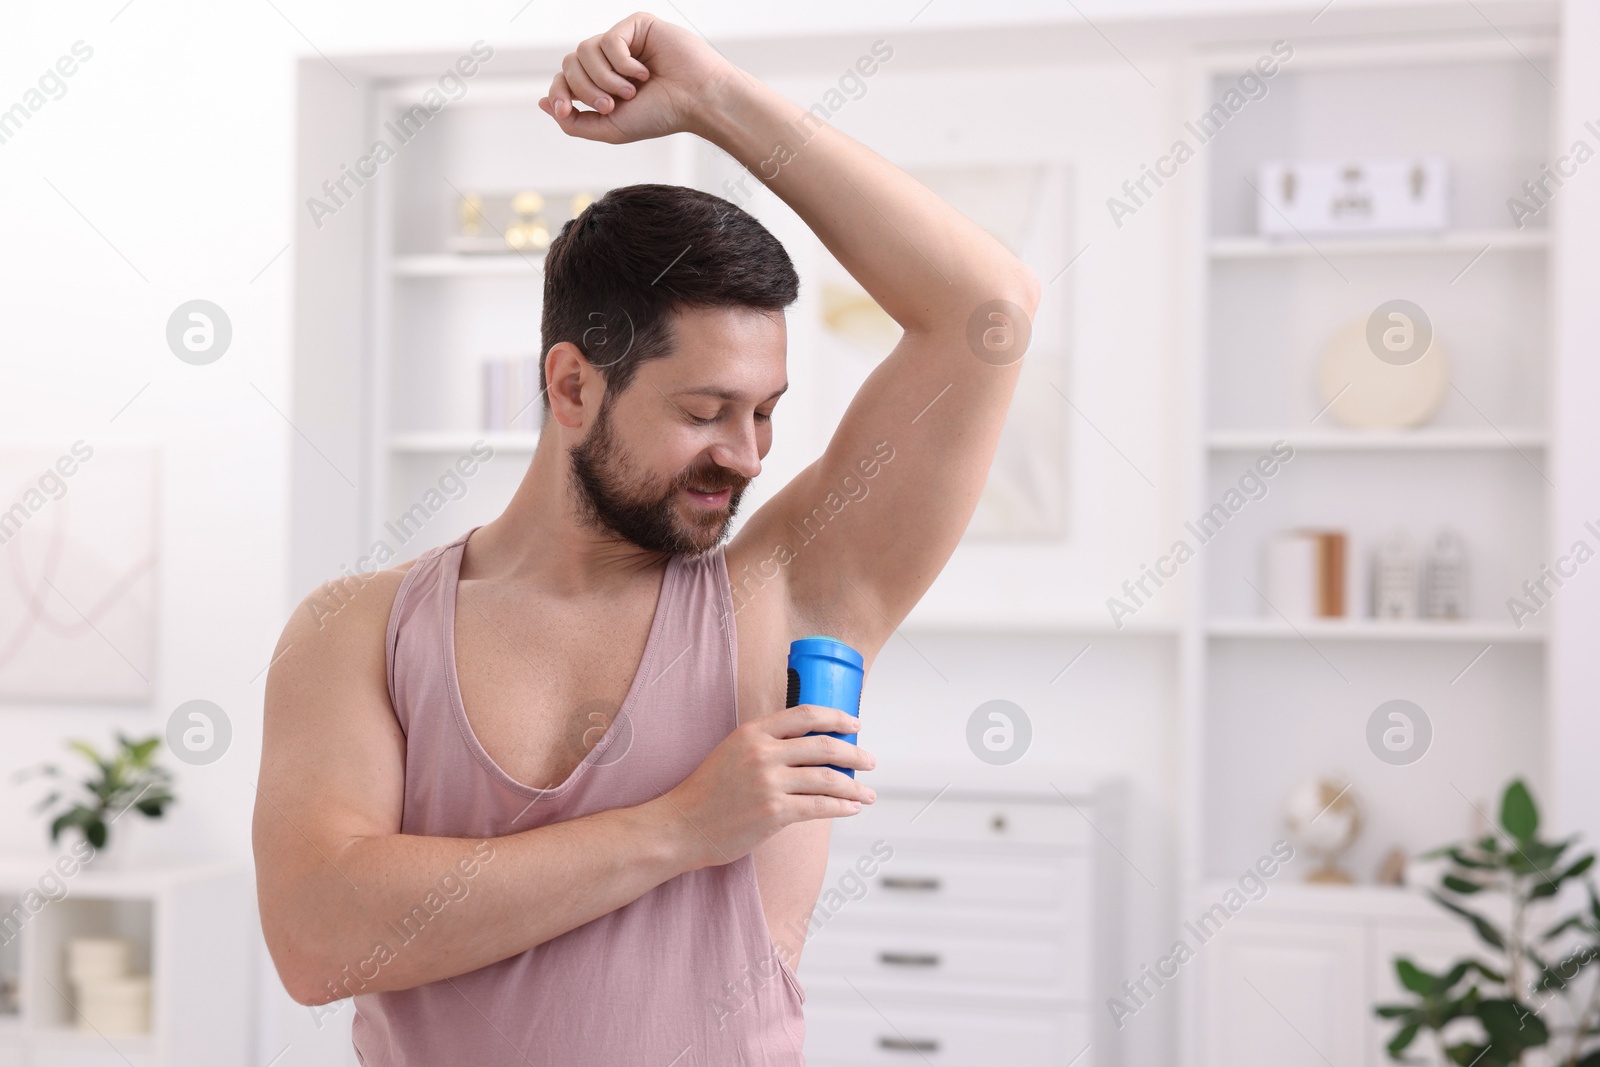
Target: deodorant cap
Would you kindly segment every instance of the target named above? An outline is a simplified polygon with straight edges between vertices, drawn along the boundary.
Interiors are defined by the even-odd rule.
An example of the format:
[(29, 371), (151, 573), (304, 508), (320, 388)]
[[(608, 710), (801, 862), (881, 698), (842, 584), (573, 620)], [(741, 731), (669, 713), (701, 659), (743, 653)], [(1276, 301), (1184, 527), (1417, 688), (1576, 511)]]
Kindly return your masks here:
[(857, 669), (862, 669), (864, 665), (863, 657), (856, 650), (834, 638), (820, 635), (816, 635), (792, 641), (790, 647), (790, 655), (795, 656), (806, 655), (828, 657), (847, 664)]

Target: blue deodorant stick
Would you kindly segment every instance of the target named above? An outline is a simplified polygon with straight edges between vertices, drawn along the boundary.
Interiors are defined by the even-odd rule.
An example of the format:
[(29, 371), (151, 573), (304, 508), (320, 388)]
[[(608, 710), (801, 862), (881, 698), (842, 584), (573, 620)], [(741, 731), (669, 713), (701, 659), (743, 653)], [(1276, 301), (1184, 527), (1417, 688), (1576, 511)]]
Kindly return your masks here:
[[(787, 687), (786, 708), (804, 704), (836, 708), (858, 716), (864, 675), (862, 655), (848, 645), (826, 636), (812, 636), (791, 642), (787, 665)], [(857, 733), (829, 735), (856, 745)], [(853, 779), (855, 769), (826, 765)], [(805, 736), (817, 736), (819, 732), (812, 732)]]

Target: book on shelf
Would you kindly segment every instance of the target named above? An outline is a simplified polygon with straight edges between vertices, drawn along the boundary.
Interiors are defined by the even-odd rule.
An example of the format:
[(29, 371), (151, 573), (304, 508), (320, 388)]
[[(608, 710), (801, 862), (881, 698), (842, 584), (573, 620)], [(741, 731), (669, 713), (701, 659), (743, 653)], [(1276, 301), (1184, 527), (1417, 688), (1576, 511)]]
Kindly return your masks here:
[(519, 434), (536, 434), (542, 426), (542, 405), (539, 362), (536, 356), (523, 356), (485, 359), (482, 364), (481, 395), (482, 404), (481, 423), (484, 431)]
[(1290, 619), (1339, 618), (1345, 616), (1345, 573), (1346, 539), (1342, 530), (1292, 529), (1269, 538), (1263, 552), (1267, 604), (1262, 607), (1267, 614), (1279, 613)]

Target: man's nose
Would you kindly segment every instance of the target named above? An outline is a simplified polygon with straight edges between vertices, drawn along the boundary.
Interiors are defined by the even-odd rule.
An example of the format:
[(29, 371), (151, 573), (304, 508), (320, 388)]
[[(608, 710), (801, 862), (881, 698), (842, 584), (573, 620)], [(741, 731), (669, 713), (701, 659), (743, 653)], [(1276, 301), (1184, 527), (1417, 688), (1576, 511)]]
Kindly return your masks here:
[(754, 424), (747, 424), (737, 427), (731, 427), (724, 432), (715, 443), (711, 451), (711, 459), (720, 466), (739, 475), (747, 480), (755, 478), (761, 471), (761, 460)]

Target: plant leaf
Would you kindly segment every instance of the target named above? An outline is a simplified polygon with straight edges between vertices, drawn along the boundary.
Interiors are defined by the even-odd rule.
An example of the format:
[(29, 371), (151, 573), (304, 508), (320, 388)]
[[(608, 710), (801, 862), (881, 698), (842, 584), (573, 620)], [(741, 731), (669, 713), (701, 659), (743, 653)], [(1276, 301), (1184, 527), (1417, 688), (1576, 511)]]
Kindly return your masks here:
[(1394, 961), (1397, 978), (1402, 986), (1409, 991), (1425, 996), (1433, 992), (1437, 984), (1437, 979), (1417, 966), (1408, 958), (1400, 957)]
[(1535, 803), (1525, 783), (1520, 778), (1515, 780), (1507, 787), (1502, 799), (1500, 815), (1501, 825), (1511, 836), (1524, 843), (1532, 841), (1538, 829), (1539, 819)]
[(1505, 946), (1504, 937), (1495, 927), (1482, 917), (1456, 904), (1435, 891), (1430, 891), (1430, 896), (1443, 907), (1467, 920), (1473, 926), (1479, 937), (1492, 947), (1503, 950)]
[(1548, 1028), (1533, 1010), (1509, 999), (1493, 999), (1480, 1002), (1475, 1015), (1482, 1023), (1492, 1042), (1497, 1048), (1517, 1051), (1546, 1044), (1550, 1038)]
[(1446, 1054), (1450, 1061), (1463, 1067), (1513, 1067), (1516, 1056), (1491, 1044), (1486, 1046), (1468, 1042), (1451, 1046), (1446, 1049)]
[(1540, 935), (1541, 942), (1548, 942), (1570, 929), (1587, 929), (1587, 922), (1581, 914), (1575, 914), (1565, 918)]
[(1415, 1021), (1402, 1027), (1387, 1044), (1386, 1048), (1391, 1058), (1399, 1060), (1403, 1052), (1414, 1040), (1420, 1028), (1420, 1024)]

